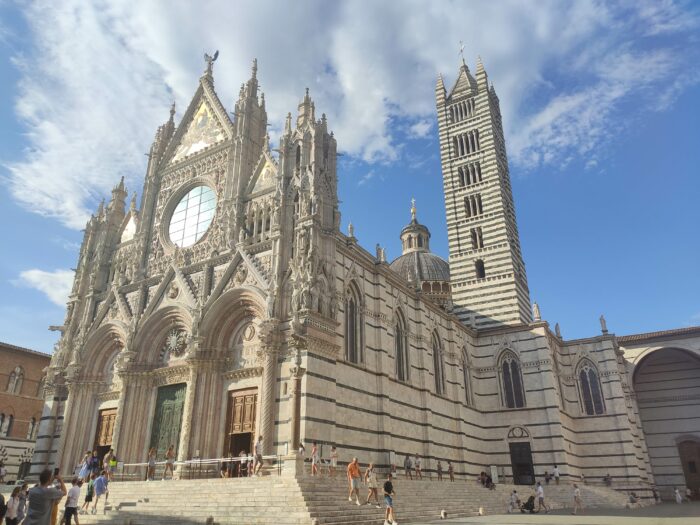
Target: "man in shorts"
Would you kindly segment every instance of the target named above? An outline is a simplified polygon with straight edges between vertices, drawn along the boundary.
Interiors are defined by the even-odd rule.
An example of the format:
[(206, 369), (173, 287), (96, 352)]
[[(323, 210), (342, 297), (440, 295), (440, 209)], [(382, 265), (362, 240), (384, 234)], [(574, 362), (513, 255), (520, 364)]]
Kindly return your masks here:
[(65, 506), (64, 518), (66, 525), (71, 525), (74, 519), (76, 524), (78, 524), (78, 514), (79, 500), (82, 483), (82, 480), (76, 477), (72, 481), (72, 486), (68, 491)]
[(541, 482), (537, 481), (536, 492), (538, 503), (538, 507), (537, 512), (540, 512), (544, 507), (545, 513), (549, 513), (549, 508), (545, 505), (544, 498), (544, 491)]
[(393, 497), (396, 495), (393, 488), (392, 477), (391, 473), (389, 473), (385, 482), (383, 486), (384, 498), (386, 506), (386, 509), (384, 525), (397, 525), (397, 522), (395, 520), (395, 516), (393, 504)]
[(352, 496), (354, 492), (356, 505), (360, 506), (361, 504), (359, 500), (359, 493), (361, 478), (360, 468), (356, 457), (354, 457), (351, 463), (348, 464), (347, 471), (347, 475), (350, 488), (349, 496), (348, 501), (352, 502)]
[(405, 474), (406, 478), (410, 478), (412, 481), (412, 472), (411, 474), (413, 464), (410, 455), (407, 454), (405, 458), (404, 463)]
[(560, 480), (560, 473), (559, 469), (557, 465), (554, 465), (553, 473), (552, 474), (554, 478), (556, 484), (558, 485)]
[(263, 436), (259, 434), (258, 440), (255, 444), (254, 448), (255, 456), (255, 464), (253, 470), (254, 470), (253, 475), (257, 476), (259, 473), (263, 465)]
[(416, 453), (414, 462), (416, 475), (417, 475), (417, 478), (422, 479), (422, 470), (421, 457), (417, 454)]
[(581, 494), (577, 484), (575, 483), (573, 484), (574, 492), (573, 490), (574, 503), (572, 515), (576, 515), (578, 510), (580, 509), (582, 514), (584, 510), (583, 504), (581, 498)]

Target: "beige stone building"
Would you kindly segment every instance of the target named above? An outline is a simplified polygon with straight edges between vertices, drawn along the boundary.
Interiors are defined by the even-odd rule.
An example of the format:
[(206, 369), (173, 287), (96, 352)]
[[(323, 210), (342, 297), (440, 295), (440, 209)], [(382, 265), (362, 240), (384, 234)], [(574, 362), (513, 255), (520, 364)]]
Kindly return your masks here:
[(601, 319), (601, 333), (581, 340), (564, 340), (531, 305), (515, 216), (498, 98), (480, 62), (473, 77), (464, 63), (449, 91), (439, 79), (436, 92), (450, 256), (449, 263), (430, 252), (430, 233), (413, 204), (409, 223), (400, 234), (403, 254), (389, 265), (380, 246), (372, 254), (359, 245), (351, 230), (341, 234), (337, 191), (336, 142), (325, 115), (318, 116), (307, 90), (294, 116), (288, 114), (277, 150), (269, 144), (264, 95), (258, 95), (256, 63), (230, 114), (215, 93), (211, 58), (189, 106), (176, 126), (174, 114), (156, 131), (139, 207), (119, 182), (110, 199), (88, 222), (60, 341), (52, 360), (34, 468), (57, 464), (71, 469), (85, 449), (114, 447), (121, 461), (142, 461), (151, 445), (161, 454), (173, 443), (180, 459), (225, 456), (249, 449), (255, 436), (262, 433), (267, 454), (293, 451), (300, 440), (319, 442), (325, 457), (334, 443), (343, 462), (354, 456), (387, 467), (416, 452), (424, 458), (424, 470), (432, 472), (438, 459), (452, 461), (459, 476), (473, 477), (492, 466), (508, 479), (529, 484), (557, 465), (565, 480), (581, 478), (600, 483), (608, 473), (617, 487), (647, 488), (656, 479), (661, 485), (684, 484), (680, 443), (695, 455), (700, 437), (697, 391), (678, 412), (679, 426), (663, 425), (664, 439), (645, 438), (659, 401), (652, 392), (639, 404), (633, 382), (656, 373), (658, 361), (683, 358), (696, 367), (687, 380), (696, 386), (699, 340), (682, 333), (669, 350), (660, 338), (616, 338)]

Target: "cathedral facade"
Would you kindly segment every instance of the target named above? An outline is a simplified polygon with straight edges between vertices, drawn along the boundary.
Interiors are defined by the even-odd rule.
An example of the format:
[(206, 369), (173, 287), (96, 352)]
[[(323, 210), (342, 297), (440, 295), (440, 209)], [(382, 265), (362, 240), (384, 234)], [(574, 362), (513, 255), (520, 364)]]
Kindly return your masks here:
[(341, 234), (337, 191), (336, 142), (325, 115), (318, 116), (307, 89), (295, 115), (288, 114), (277, 151), (269, 143), (264, 95), (259, 95), (256, 62), (230, 115), (216, 96), (211, 58), (190, 104), (177, 126), (173, 114), (158, 130), (151, 148), (139, 207), (120, 182), (87, 223), (61, 337), (49, 367), (45, 404), (33, 464), (34, 472), (51, 465), (71, 470), (86, 449), (115, 449), (121, 462), (142, 462), (151, 446), (161, 458), (172, 443), (179, 459), (225, 457), (246, 450), (262, 434), (266, 454), (288, 454), (302, 441), (320, 443), (324, 458), (335, 444), (343, 462), (355, 456), (384, 467), (401, 463), (406, 453), (424, 457), (424, 470), (433, 471), (438, 460), (451, 461), (458, 476), (473, 477), (493, 466), (500, 476), (528, 485), (556, 464), (565, 479), (599, 480), (610, 474), (614, 486), (644, 489), (656, 481), (633, 384), (634, 359), (626, 359), (624, 347), (601, 318), (601, 333), (585, 339), (566, 340), (542, 318), (537, 305), (531, 306), (515, 215), (498, 98), (480, 62), (474, 77), (463, 62), (451, 90), (438, 79), (436, 97), (449, 244), (449, 263), (430, 251), (430, 233), (413, 204), (408, 225), (400, 232), (402, 255), (389, 264), (380, 246), (373, 254), (361, 247), (351, 230)]

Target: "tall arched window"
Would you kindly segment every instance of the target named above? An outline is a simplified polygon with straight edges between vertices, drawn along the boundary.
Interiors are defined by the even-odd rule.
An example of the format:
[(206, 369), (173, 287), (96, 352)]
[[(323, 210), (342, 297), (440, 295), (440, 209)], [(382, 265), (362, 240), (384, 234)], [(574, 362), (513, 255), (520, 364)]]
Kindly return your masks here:
[(442, 395), (445, 391), (445, 385), (444, 368), (442, 347), (441, 342), (436, 332), (435, 334), (434, 332), (432, 340), (433, 363), (435, 383), (435, 389), (436, 393)]
[(469, 376), (468, 355), (465, 348), (462, 352), (462, 360), (463, 382), (465, 394), (465, 399), (466, 403), (470, 404), (470, 380)]
[(399, 310), (397, 313), (395, 327), (395, 348), (396, 376), (399, 381), (408, 381), (410, 376), (410, 367), (408, 349), (408, 343), (406, 329), (406, 325), (404, 321), (403, 316)]
[(362, 324), (361, 320), (359, 295), (355, 286), (351, 286), (347, 293), (345, 303), (345, 329), (346, 359), (350, 362), (359, 364), (362, 360)]
[(26, 439), (31, 440), (29, 439), (34, 439), (35, 436), (36, 418), (32, 417), (29, 422), (27, 434)]
[(582, 401), (584, 410), (587, 415), (597, 415), (605, 413), (605, 409), (599, 377), (596, 369), (592, 362), (588, 360), (584, 360), (579, 367), (578, 377)]
[(485, 266), (483, 260), (479, 259), (478, 258), (475, 262), (475, 268), (476, 278), (478, 279), (482, 279), (486, 277), (485, 268)]
[(525, 399), (522, 382), (522, 377), (519, 362), (516, 356), (511, 352), (506, 352), (502, 358), (501, 363), (502, 400), (504, 405), (509, 408), (519, 408), (525, 406)]
[(24, 376), (24, 372), (21, 366), (17, 366), (10, 375), (9, 378), (7, 388), (7, 393), (20, 395)]

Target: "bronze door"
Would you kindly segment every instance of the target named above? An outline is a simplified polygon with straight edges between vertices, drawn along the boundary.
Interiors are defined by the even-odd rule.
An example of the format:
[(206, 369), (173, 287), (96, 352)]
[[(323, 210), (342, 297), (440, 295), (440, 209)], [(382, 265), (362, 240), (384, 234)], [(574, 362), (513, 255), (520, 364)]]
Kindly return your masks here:
[(531, 485), (535, 483), (534, 469), (531, 448), (529, 442), (517, 442), (509, 444), (513, 476), (513, 483), (517, 485)]
[[(224, 454), (229, 455), (238, 454), (241, 450), (232, 450), (239, 448), (251, 452), (253, 437), (255, 431), (257, 394), (257, 389), (247, 389), (249, 390), (233, 391), (229, 392), (226, 423), (226, 440)], [(240, 436), (246, 434), (250, 437), (246, 437)]]
[(113, 435), (117, 412), (116, 408), (110, 409), (100, 410), (98, 414), (98, 419), (94, 442), (93, 450), (97, 450), (100, 459), (108, 452), (111, 447), (113, 439)]
[(171, 444), (175, 446), (175, 452), (177, 456), (185, 396), (187, 384), (179, 384), (161, 387), (158, 390), (156, 405), (151, 436), (150, 447), (156, 448), (158, 458), (163, 458), (168, 448)]

